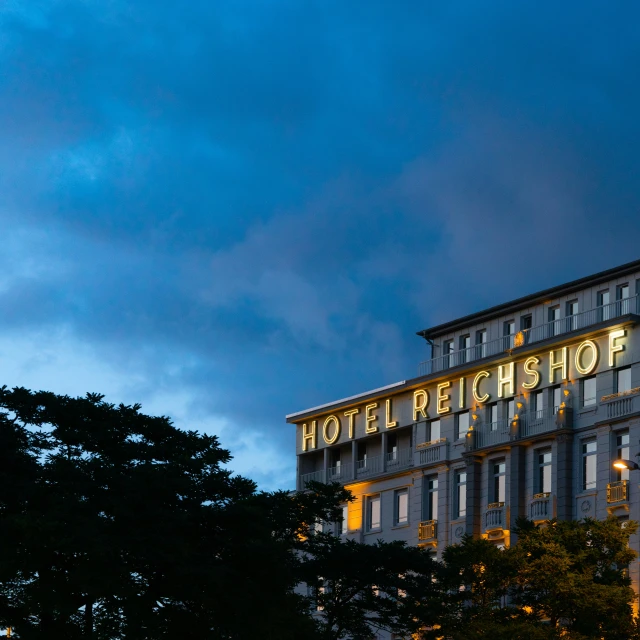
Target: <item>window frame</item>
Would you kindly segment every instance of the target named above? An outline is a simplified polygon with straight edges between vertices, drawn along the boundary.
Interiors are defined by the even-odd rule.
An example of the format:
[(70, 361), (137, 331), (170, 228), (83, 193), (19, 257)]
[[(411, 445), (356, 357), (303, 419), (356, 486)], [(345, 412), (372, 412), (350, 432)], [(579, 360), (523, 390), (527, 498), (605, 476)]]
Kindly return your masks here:
[[(394, 490), (394, 526), (404, 526), (409, 525), (409, 488), (407, 487)], [(401, 503), (401, 498), (406, 496), (406, 505), (405, 503), (406, 512), (403, 520), (400, 519)]]
[[(490, 488), (490, 503), (495, 503), (499, 502), (506, 503), (506, 458), (495, 458), (490, 461), (492, 482)], [(500, 493), (501, 489), (503, 493), (502, 500), (500, 498)], [(502, 471), (499, 467), (503, 467)]]
[[(366, 505), (365, 514), (366, 521), (365, 522), (365, 529), (366, 533), (380, 531), (382, 522), (381, 503), (381, 493), (367, 495), (365, 498)], [(373, 526), (373, 504), (378, 503), (378, 521), (377, 526)]]
[[(540, 449), (534, 450), (536, 471), (535, 482), (535, 493), (551, 493), (553, 482), (553, 451), (551, 447), (544, 447)], [(549, 490), (545, 492), (544, 481), (544, 471), (547, 467), (550, 469), (549, 476)], [(547, 455), (551, 456), (550, 457), (549, 461), (545, 461), (543, 457)]]
[[(580, 383), (581, 387), (581, 404), (583, 408), (587, 408), (595, 406), (597, 403), (597, 386), (596, 375), (592, 375), (581, 379)], [(593, 397), (587, 398), (586, 395), (586, 384), (592, 382), (593, 382)], [(592, 401), (587, 404), (587, 400), (592, 400)]]
[[(624, 367), (620, 367), (615, 369), (615, 388), (616, 386), (615, 393), (624, 393), (632, 388), (631, 375), (631, 366), (626, 366)], [(620, 372), (627, 371), (629, 372), (629, 385), (628, 389), (620, 390)]]
[[(623, 429), (613, 433), (615, 439), (614, 444), (614, 448), (616, 452), (616, 459), (624, 459), (631, 460), (630, 447), (630, 434), (629, 429)], [(629, 469), (622, 470), (616, 469), (614, 470), (616, 481), (629, 480)], [(626, 436), (628, 442), (624, 443), (620, 442), (620, 439)], [(626, 454), (624, 453), (626, 449)]]
[[(580, 479), (582, 492), (597, 490), (597, 437), (591, 437), (581, 440), (581, 477)], [(592, 482), (588, 482), (588, 476), (590, 469), (590, 464), (589, 463), (592, 459), (594, 480)], [(591, 444), (595, 445), (592, 451), (585, 449)]]
[[(468, 432), (470, 425), (470, 410), (465, 410), (455, 414), (455, 433), (454, 433), (456, 441), (463, 440)], [(466, 414), (466, 420), (467, 424), (465, 432), (461, 434), (460, 425), (460, 417)]]
[[(436, 418), (431, 420), (427, 424), (427, 431), (428, 435), (427, 438), (427, 442), (434, 442), (440, 440), (442, 431), (442, 426), (440, 418)], [(434, 425), (437, 424), (437, 438), (434, 437)]]
[[(454, 470), (454, 509), (455, 519), (459, 519), (466, 518), (467, 480), (467, 474), (466, 470), (460, 469)], [(464, 501), (461, 500), (462, 489), (464, 489)], [(460, 481), (464, 475), (464, 482)]]
[[(425, 521), (433, 520), (438, 521), (438, 516), (439, 482), (438, 474), (432, 474), (424, 477), (423, 483), (423, 496), (426, 496), (426, 506), (423, 499), (423, 511), (422, 516)], [(434, 495), (435, 497), (435, 506), (434, 503)]]

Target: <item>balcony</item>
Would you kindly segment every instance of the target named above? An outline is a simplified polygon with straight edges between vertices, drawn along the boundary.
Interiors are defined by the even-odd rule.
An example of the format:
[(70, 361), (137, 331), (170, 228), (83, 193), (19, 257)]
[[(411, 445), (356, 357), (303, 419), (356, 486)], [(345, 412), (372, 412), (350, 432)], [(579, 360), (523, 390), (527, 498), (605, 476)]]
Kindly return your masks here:
[(418, 376), (425, 376), (492, 356), (500, 355), (511, 350), (555, 337), (559, 335), (581, 330), (591, 326), (633, 313), (639, 313), (639, 295), (628, 298), (541, 325), (474, 346), (437, 357), (420, 363), (418, 369)]
[(437, 540), (437, 520), (429, 520), (420, 522), (418, 526), (418, 540), (422, 542), (434, 541)]
[(406, 448), (404, 449), (400, 449), (396, 451), (387, 453), (385, 461), (385, 471), (389, 472), (402, 470), (413, 466), (413, 448)]
[(418, 452), (418, 464), (425, 465), (440, 462), (448, 459), (448, 444), (446, 438), (441, 438), (437, 440), (418, 444), (416, 448)]
[(628, 480), (621, 480), (623, 481), (612, 482), (607, 485), (607, 503), (610, 504), (628, 502), (629, 498), (628, 492), (629, 482)]
[(622, 418), (639, 410), (637, 404), (637, 396), (640, 392), (640, 388), (635, 388), (628, 391), (609, 395), (602, 398), (601, 403), (606, 409), (606, 419), (612, 419)]
[(344, 482), (353, 479), (353, 465), (350, 463), (346, 463), (336, 466), (327, 468), (327, 482)]
[(357, 461), (356, 470), (356, 478), (362, 478), (381, 473), (383, 472), (384, 462), (384, 457), (382, 454), (377, 456), (370, 456), (364, 459)]
[(485, 532), (487, 532), (506, 529), (507, 521), (508, 521), (507, 508), (504, 502), (497, 502), (489, 504), (483, 518), (483, 527)]
[(530, 505), (530, 519), (535, 522), (539, 522), (552, 519), (554, 517), (553, 510), (553, 506), (551, 494), (547, 492), (543, 493), (539, 493), (534, 495)]

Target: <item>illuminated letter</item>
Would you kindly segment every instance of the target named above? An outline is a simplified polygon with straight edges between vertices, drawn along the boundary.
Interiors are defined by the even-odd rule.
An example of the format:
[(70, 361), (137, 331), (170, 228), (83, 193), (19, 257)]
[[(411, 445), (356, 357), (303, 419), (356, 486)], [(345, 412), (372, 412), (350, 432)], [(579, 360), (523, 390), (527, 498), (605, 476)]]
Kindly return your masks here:
[(490, 398), (490, 394), (486, 393), (480, 397), (479, 392), (479, 384), (482, 378), (489, 378), (491, 374), (487, 371), (480, 371), (475, 377), (473, 383), (473, 387), (472, 389), (474, 398), (477, 402), (482, 403), (487, 402)]
[(451, 382), (448, 381), (437, 385), (437, 413), (442, 414), (447, 413), (451, 411), (451, 407), (444, 407), (443, 403), (450, 399), (450, 395), (443, 393), (445, 389), (451, 386)]
[(417, 417), (419, 412), (423, 418), (427, 419), (428, 415), (425, 409), (427, 408), (429, 399), (429, 393), (425, 390), (417, 390), (414, 392), (413, 407), (413, 412), (414, 422), (418, 422)]
[[(580, 344), (576, 351), (575, 358), (575, 367), (578, 372), (583, 375), (588, 375), (594, 370), (598, 362), (598, 348), (595, 342), (588, 340)], [(589, 364), (585, 366), (582, 366), (582, 353), (587, 349), (591, 349), (591, 360)]]
[(311, 448), (314, 449), (317, 447), (316, 432), (316, 427), (317, 423), (314, 419), (311, 424), (311, 428), (308, 432), (306, 422), (302, 426), (302, 443), (303, 451), (307, 451), (308, 447), (307, 442), (310, 441), (311, 443)]
[(359, 407), (345, 412), (344, 415), (349, 418), (349, 438), (352, 439), (354, 438), (355, 422), (355, 417), (360, 411)]
[(621, 329), (611, 332), (609, 335), (609, 366), (614, 368), (614, 355), (615, 353), (624, 351), (625, 348), (624, 345), (615, 345), (615, 340), (623, 337), (627, 334), (625, 329)]
[(371, 415), (371, 410), (378, 408), (378, 403), (373, 403), (365, 406), (365, 429), (366, 433), (374, 433), (378, 431), (378, 427), (373, 424), (378, 418), (376, 415)]
[(529, 390), (537, 387), (540, 381), (540, 374), (538, 371), (531, 368), (534, 365), (538, 365), (540, 362), (539, 357), (533, 356), (527, 359), (524, 364), (524, 368), (525, 374), (533, 376), (533, 382), (523, 382), (521, 386), (525, 389)]
[(397, 427), (399, 423), (396, 421), (392, 421), (391, 418), (392, 407), (392, 403), (391, 399), (386, 399), (386, 429)]
[(465, 378), (460, 378), (459, 387), (459, 408), (463, 409), (465, 406), (466, 387), (465, 382)]
[(562, 359), (556, 363), (554, 355), (554, 350), (550, 351), (549, 362), (549, 380), (552, 385), (554, 382), (554, 373), (555, 369), (561, 369), (561, 380), (567, 380), (567, 347), (564, 347), (561, 349), (562, 353)]
[[(514, 392), (514, 364), (515, 363), (511, 362), (507, 365), (499, 365), (498, 372), (498, 396), (503, 398), (503, 386), (508, 383), (508, 394), (513, 396)], [(507, 373), (505, 376), (504, 372), (505, 366), (507, 369)]]
[[(325, 442), (329, 445), (334, 444), (338, 439), (340, 435), (341, 428), (341, 424), (339, 418), (334, 415), (329, 415), (325, 420), (323, 427), (323, 437)], [(332, 422), (335, 426), (335, 430), (333, 436), (331, 437), (328, 436), (328, 427)]]

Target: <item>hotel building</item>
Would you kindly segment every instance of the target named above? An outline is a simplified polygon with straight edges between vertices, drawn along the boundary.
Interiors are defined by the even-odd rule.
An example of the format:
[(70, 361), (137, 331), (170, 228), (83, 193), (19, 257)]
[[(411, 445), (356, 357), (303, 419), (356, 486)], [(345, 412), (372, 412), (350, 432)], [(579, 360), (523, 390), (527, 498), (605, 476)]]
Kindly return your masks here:
[[(640, 434), (640, 260), (527, 296), (418, 332), (431, 348), (431, 358), (419, 364), (416, 377), (286, 416), (288, 422), (296, 425), (297, 489), (304, 489), (306, 481), (340, 482), (349, 488), (357, 500), (347, 506), (340, 534), (360, 541), (401, 540), (430, 548), (437, 555), (448, 545), (460, 541), (464, 533), (482, 536), (502, 546), (514, 543), (514, 523), (520, 515), (535, 521), (613, 516), (640, 521), (640, 471), (615, 470), (611, 461), (620, 458), (635, 460)], [(631, 577), (638, 592), (638, 563), (632, 563)], [(638, 535), (630, 543), (638, 552)]]

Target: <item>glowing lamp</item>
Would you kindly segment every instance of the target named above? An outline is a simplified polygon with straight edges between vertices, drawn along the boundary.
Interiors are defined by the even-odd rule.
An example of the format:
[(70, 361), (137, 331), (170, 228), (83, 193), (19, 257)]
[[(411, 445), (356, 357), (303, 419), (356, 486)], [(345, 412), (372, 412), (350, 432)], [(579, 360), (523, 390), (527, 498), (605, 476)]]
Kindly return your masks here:
[(620, 470), (635, 470), (640, 469), (640, 466), (635, 462), (622, 459), (613, 461), (613, 467)]

